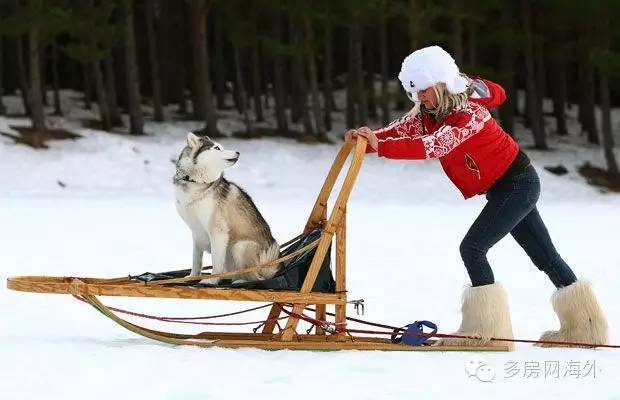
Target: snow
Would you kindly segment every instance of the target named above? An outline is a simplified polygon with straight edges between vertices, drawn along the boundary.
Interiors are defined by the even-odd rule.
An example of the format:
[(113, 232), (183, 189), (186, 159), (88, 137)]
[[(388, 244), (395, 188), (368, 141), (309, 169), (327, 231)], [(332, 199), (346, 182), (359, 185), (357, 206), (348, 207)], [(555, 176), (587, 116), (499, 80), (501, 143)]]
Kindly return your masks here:
[[(290, 398), (304, 399), (326, 397), (361, 399), (403, 398), (417, 393), (443, 398), (487, 398), (520, 399), (529, 394), (550, 399), (571, 397), (618, 398), (616, 378), (620, 373), (620, 350), (543, 349), (520, 343), (511, 353), (326, 352), (207, 349), (164, 345), (132, 334), (71, 297), (14, 292), (1, 288), (0, 297), (0, 399), (147, 398), (151, 399)], [(147, 125), (150, 136), (137, 138), (80, 128), (78, 120), (92, 114), (74, 108), (66, 118), (52, 118), (53, 124), (83, 133), (83, 140), (52, 142), (49, 150), (33, 150), (0, 136), (0, 279), (16, 275), (68, 275), (109, 277), (187, 267), (191, 262), (191, 236), (174, 209), (171, 182), (175, 159), (182, 148), (186, 130), (201, 127), (198, 121), (178, 121)], [(443, 174), (437, 162), (390, 161), (368, 156), (348, 206), (348, 286), (350, 299), (365, 298), (367, 319), (400, 326), (422, 318), (436, 322), (443, 333), (453, 332), (460, 323), (459, 299), (467, 277), (458, 252), (459, 242), (484, 204), (483, 197), (465, 201)], [(542, 153), (529, 150), (544, 185), (539, 207), (558, 249), (579, 276), (593, 281), (612, 328), (612, 343), (620, 344), (620, 298), (617, 253), (620, 195), (605, 194), (586, 184), (574, 169), (586, 160), (603, 167), (602, 150), (575, 145), (583, 138), (573, 137), (569, 140), (553, 139), (554, 152)], [(224, 146), (241, 152), (241, 161), (226, 174), (250, 193), (281, 243), (300, 232), (339, 146), (335, 145), (307, 145), (283, 139), (244, 140), (222, 139)], [(509, 294), (515, 337), (537, 339), (542, 331), (558, 327), (549, 300), (553, 287), (545, 275), (536, 269), (510, 237), (493, 248), (489, 255), (497, 280), (502, 282)], [(105, 304), (161, 315), (189, 316), (215, 314), (250, 307), (258, 303), (150, 299), (102, 298)], [(493, 382), (483, 382), (465, 372), (467, 362), (481, 360), (495, 371)], [(541, 167), (562, 162), (571, 173), (559, 178)], [(564, 375), (572, 364), (584, 369), (593, 362), (596, 368), (586, 376)], [(0, 131), (8, 131), (11, 124), (28, 125), (23, 118), (0, 118)], [(544, 376), (546, 362), (560, 364), (560, 378)], [(525, 365), (540, 366), (539, 377), (524, 377)], [(517, 362), (521, 373), (510, 378), (508, 367)], [(265, 310), (252, 313), (247, 319), (265, 318)], [(238, 119), (227, 118), (222, 125), (236, 127)], [(9, 109), (17, 107), (17, 98), (9, 97)], [(197, 332), (196, 328), (181, 326), (172, 329)], [(163, 325), (138, 321), (157, 329)]]

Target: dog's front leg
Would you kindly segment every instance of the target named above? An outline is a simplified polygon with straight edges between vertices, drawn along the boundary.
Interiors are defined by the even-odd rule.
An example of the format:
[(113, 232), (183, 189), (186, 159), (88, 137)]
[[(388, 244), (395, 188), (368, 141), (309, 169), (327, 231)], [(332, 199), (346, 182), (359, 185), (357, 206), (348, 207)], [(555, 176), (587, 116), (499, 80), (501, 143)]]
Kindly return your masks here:
[(193, 261), (190, 276), (197, 276), (201, 274), (202, 269), (203, 249), (194, 238), (193, 241)]
[[(210, 239), (212, 260), (213, 267), (212, 274), (218, 274), (226, 271), (226, 257), (228, 241), (228, 233), (219, 231), (215, 233)], [(220, 278), (210, 278), (199, 281), (202, 283), (207, 284), (212, 284), (216, 285), (220, 280)]]

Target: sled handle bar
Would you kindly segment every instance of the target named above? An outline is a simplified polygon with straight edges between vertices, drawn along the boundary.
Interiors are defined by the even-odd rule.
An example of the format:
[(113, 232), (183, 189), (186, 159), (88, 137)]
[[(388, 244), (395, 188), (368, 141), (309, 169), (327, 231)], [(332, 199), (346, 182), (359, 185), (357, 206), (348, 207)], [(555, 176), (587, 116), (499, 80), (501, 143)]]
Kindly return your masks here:
[(327, 220), (327, 203), (336, 182), (350, 153), (354, 150), (353, 157), (347, 173), (334, 206), (330, 220), (332, 226), (325, 226), (324, 229), (332, 232), (339, 221), (336, 217), (335, 213), (341, 213), (348, 201), (348, 199), (358, 175), (366, 152), (367, 143), (367, 139), (359, 135), (355, 143), (349, 142), (343, 143), (332, 165), (320, 191), (308, 220), (304, 229), (304, 233), (308, 233)]

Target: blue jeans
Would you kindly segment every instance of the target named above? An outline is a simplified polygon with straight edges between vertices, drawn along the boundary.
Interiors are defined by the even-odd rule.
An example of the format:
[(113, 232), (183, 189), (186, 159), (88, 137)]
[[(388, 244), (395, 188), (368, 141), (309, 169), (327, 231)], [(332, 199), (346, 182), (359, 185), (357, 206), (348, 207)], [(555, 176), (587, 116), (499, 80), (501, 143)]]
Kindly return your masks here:
[(575, 274), (558, 253), (552, 242), (547, 229), (538, 212), (536, 204), (540, 194), (540, 181), (535, 169), (530, 165), (526, 170), (507, 181), (501, 182), (493, 186), (486, 194), (487, 203), (467, 233), (460, 246), (460, 252), (473, 286), (480, 286), (494, 283), (494, 276), (486, 256), (489, 249), (509, 233), (525, 251), (538, 269), (546, 273), (556, 288), (567, 286), (576, 281)]

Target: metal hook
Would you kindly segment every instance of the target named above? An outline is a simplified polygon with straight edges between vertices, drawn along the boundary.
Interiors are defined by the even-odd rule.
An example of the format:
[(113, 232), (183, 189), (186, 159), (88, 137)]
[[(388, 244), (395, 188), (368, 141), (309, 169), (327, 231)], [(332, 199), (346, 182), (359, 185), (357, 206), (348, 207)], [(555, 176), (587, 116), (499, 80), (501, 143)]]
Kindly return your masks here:
[[(365, 311), (365, 308), (364, 299), (360, 299), (356, 300), (352, 300), (347, 302), (349, 304), (353, 304), (354, 306), (354, 311), (355, 309), (357, 315), (362, 315), (364, 315)], [(360, 314), (360, 310), (361, 310), (361, 314)]]

